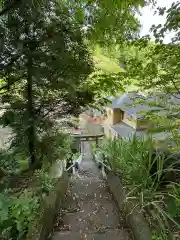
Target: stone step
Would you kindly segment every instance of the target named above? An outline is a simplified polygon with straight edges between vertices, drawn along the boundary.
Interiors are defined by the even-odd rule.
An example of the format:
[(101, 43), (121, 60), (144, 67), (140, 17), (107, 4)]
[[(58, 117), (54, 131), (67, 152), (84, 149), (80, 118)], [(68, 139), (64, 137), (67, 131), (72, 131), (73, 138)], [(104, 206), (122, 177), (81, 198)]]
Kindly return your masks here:
[(82, 181), (87, 183), (90, 182), (95, 183), (93, 182), (97, 183), (100, 182), (104, 182), (104, 180), (102, 179), (90, 177), (83, 178), (83, 176), (79, 176), (79, 178), (77, 174), (77, 177), (72, 178), (71, 181), (71, 182), (78, 181), (76, 182), (81, 182)]
[(102, 179), (97, 176), (93, 177), (95, 176), (89, 176), (91, 177), (87, 176), (89, 177), (79, 174), (77, 171), (75, 174), (71, 176), (71, 182), (73, 182), (75, 180), (90, 181), (97, 180), (98, 181), (102, 181)]
[(119, 215), (117, 207), (111, 202), (105, 201), (107, 202), (99, 202), (91, 200), (87, 202), (83, 201), (79, 202), (78, 209), (75, 209), (75, 211), (69, 212), (65, 212), (62, 218), (63, 224), (61, 224), (61, 229), (67, 229), (67, 225), (68, 226), (68, 230), (77, 232), (77, 231), (81, 230), (94, 231), (101, 230), (99, 231), (104, 231), (104, 229), (120, 228), (121, 223), (122, 225), (122, 220)]
[(52, 240), (113, 240), (130, 240), (132, 239), (130, 233), (127, 231), (123, 229), (119, 229), (115, 230), (110, 230), (103, 232), (86, 233), (70, 232), (72, 231), (62, 232), (54, 232), (52, 236)]
[(97, 178), (97, 177), (101, 178), (101, 173), (97, 166), (95, 162), (91, 160), (89, 161), (83, 160), (79, 166), (79, 171), (78, 171), (80, 175), (88, 177), (93, 177)]
[(87, 179), (81, 180), (83, 179), (76, 179), (71, 182), (70, 187), (71, 194), (76, 196), (85, 200), (87, 199), (88, 200), (93, 198), (98, 199), (106, 199), (111, 200), (111, 196), (109, 192), (107, 191), (107, 187), (105, 182), (103, 180)]

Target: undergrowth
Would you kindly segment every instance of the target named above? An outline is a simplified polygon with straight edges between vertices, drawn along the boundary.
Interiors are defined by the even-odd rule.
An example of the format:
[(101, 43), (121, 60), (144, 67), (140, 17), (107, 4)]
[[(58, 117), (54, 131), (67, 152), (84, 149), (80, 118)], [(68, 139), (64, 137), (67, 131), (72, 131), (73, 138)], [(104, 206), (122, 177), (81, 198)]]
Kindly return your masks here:
[(44, 197), (48, 195), (53, 190), (57, 180), (51, 172), (52, 168), (57, 161), (66, 159), (71, 152), (70, 148), (71, 140), (68, 135), (62, 133), (55, 129), (41, 135), (37, 144), (37, 155), (38, 163), (37, 165), (38, 169), (29, 169), (28, 160), (24, 151), (19, 147), (2, 150), (0, 154), (0, 239), (5, 240), (24, 240), (28, 231), (28, 228), (31, 223), (37, 219), (39, 210), (44, 203)]
[(24, 239), (26, 234), (27, 233), (29, 224), (35, 219), (40, 205), (39, 199), (32, 191), (24, 190), (24, 191), (16, 196), (16, 194), (11, 194), (13, 193), (9, 191), (5, 191), (5, 192), (0, 194), (0, 229), (1, 239), (5, 240), (12, 239)]

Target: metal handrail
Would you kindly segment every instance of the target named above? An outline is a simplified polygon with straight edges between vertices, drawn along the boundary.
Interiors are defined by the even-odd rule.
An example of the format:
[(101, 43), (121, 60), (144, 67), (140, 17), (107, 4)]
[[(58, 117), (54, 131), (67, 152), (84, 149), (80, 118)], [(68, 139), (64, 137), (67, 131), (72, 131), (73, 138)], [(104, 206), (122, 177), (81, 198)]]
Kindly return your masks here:
[(73, 168), (75, 164), (74, 162), (73, 164), (69, 166), (66, 170), (67, 172)]
[[(73, 167), (77, 168), (77, 162), (78, 164), (77, 160), (78, 159), (74, 160), (74, 162), (65, 170), (67, 171), (71, 170)], [(72, 155), (73, 155), (73, 154), (72, 153)]]
[(94, 158), (96, 162), (100, 162), (103, 166), (104, 167), (108, 169), (110, 171), (112, 171), (112, 169), (103, 162), (99, 160), (98, 161)]
[(102, 165), (110, 171), (112, 171), (112, 169), (104, 163), (100, 161), (99, 161)]

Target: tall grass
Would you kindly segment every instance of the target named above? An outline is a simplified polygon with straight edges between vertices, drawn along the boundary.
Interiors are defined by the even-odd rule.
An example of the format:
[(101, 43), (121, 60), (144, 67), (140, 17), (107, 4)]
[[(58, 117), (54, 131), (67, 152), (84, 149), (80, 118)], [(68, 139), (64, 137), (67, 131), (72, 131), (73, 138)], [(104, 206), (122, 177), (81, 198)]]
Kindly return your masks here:
[(101, 146), (97, 151), (103, 158), (112, 170), (121, 176), (123, 182), (127, 189), (126, 201), (132, 202), (134, 206), (144, 213), (152, 226), (158, 226), (161, 232), (167, 233), (169, 238), (172, 225), (177, 229), (180, 229), (180, 225), (178, 221), (180, 217), (180, 185), (178, 181), (174, 176), (179, 173), (180, 159), (176, 158), (172, 158), (172, 154), (168, 155), (161, 151), (155, 150), (154, 142), (150, 139), (146, 140), (134, 137), (132, 140), (120, 140), (108, 141)]

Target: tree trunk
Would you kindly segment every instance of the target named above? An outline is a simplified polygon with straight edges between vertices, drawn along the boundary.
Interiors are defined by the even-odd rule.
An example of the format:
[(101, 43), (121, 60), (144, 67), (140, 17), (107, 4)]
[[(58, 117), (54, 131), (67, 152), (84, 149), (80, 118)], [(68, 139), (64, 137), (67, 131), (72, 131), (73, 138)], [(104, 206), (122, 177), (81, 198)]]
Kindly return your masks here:
[(28, 60), (27, 73), (28, 73), (27, 80), (27, 94), (28, 100), (27, 107), (29, 119), (28, 128), (28, 142), (29, 148), (30, 162), (30, 166), (33, 167), (35, 165), (36, 161), (35, 144), (36, 137), (35, 132), (35, 115), (33, 103), (33, 89), (32, 84), (33, 86), (32, 68), (32, 59), (31, 52)]

